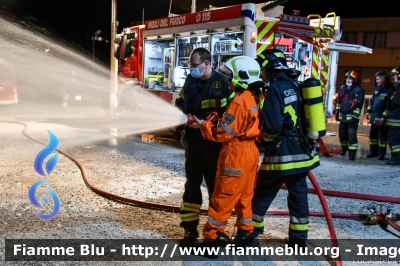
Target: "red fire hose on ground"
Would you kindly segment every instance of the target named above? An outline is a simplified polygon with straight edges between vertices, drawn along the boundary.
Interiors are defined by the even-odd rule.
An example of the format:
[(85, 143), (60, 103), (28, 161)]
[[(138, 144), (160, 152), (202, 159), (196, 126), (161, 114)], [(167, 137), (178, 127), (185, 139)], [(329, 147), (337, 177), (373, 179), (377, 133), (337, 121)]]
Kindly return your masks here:
[[(330, 190), (322, 190), (324, 196), (329, 196), (347, 198), (376, 201), (381, 202), (395, 203), (400, 204), (400, 198), (389, 197), (383, 196), (374, 195), (366, 194), (355, 193), (338, 191)], [(312, 188), (308, 188), (308, 193), (315, 194), (317, 194), (316, 190)], [(281, 189), (287, 189), (285, 185), (282, 185)]]
[(336, 150), (330, 147), (325, 145), (322, 139), (323, 138), (319, 138), (319, 146), (322, 154), (327, 157), (333, 157), (339, 155), (341, 151), (340, 149), (336, 149)]
[[(353, 197), (359, 199), (369, 199), (379, 201), (386, 201), (396, 203), (400, 203), (400, 199), (396, 198), (384, 197), (372, 195), (366, 195), (360, 194), (326, 190), (321, 190), (314, 176), (311, 172), (308, 172), (308, 176), (315, 189), (309, 189), (309, 193), (316, 193), (318, 196), (324, 211), (323, 213), (315, 212), (310, 212), (310, 216), (326, 217), (329, 231), (332, 241), (333, 246), (338, 247), (338, 244), (335, 230), (333, 225), (332, 218), (360, 219), (362, 220), (369, 217), (368, 215), (360, 214), (352, 214), (330, 213), (328, 206), (324, 197), (324, 192), (332, 196)], [(101, 189), (94, 185), (88, 178), (84, 167), (76, 158), (61, 150), (57, 149), (58, 152), (73, 161), (81, 171), (83, 179), (86, 185), (95, 192), (104, 197), (124, 203), (134, 204), (135, 206), (165, 210), (163, 211), (179, 212), (181, 207), (168, 205), (140, 201), (116, 195)], [(392, 218), (388, 217), (383, 217), (382, 213), (373, 217), (373, 221), (376, 217), (377, 223), (384, 221), (400, 232), (400, 226), (393, 221), (396, 220), (400, 220), (400, 214), (392, 215)], [(19, 124), (24, 126), (22, 133), (29, 139), (39, 144), (46, 145), (45, 143), (35, 139), (26, 133), (28, 126), (24, 123), (12, 121), (0, 121), (1, 122)], [(289, 211), (268, 211), (266, 215), (289, 215)], [(207, 210), (201, 208), (200, 213), (206, 214)], [(340, 256), (336, 262), (336, 265), (341, 265)]]
[[(322, 206), (327, 222), (333, 248), (334, 247), (339, 247), (337, 240), (337, 238), (332, 219), (329, 209), (328, 204), (327, 206), (326, 200), (323, 194), (321, 189), (318, 184), (314, 176), (310, 170), (307, 175), (308, 176), (316, 191)], [(339, 256), (336, 261), (336, 265), (342, 265), (340, 256)]]

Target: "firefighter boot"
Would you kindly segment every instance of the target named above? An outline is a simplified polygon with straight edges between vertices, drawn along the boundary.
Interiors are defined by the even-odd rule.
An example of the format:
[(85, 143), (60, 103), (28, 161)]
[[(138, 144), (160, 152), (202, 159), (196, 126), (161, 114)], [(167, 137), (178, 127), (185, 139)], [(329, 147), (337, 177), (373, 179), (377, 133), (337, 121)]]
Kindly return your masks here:
[(349, 153), (349, 160), (353, 160), (351, 161), (355, 160), (356, 152), (357, 151), (354, 151), (350, 150)]
[(378, 156), (379, 154), (378, 149), (378, 145), (370, 145), (370, 150), (369, 148), (370, 152), (367, 154), (366, 158), (373, 158)]
[(246, 245), (252, 247), (259, 247), (260, 245), (258, 234), (257, 234), (254, 230), (251, 234), (246, 237)]
[(400, 165), (400, 153), (396, 152), (398, 153), (392, 153), (391, 156), (390, 160), (387, 162), (385, 163), (388, 165)]
[(347, 148), (348, 147), (343, 147), (342, 145), (342, 151), (341, 149), (340, 155), (344, 156), (345, 154), (346, 156)]
[(248, 231), (243, 230), (239, 228), (236, 235), (234, 240), (237, 246), (244, 247), (246, 246), (247, 239), (248, 233)]
[(184, 234), (184, 238), (182, 239), (187, 240), (196, 240), (199, 235), (197, 229), (193, 229), (195, 230), (185, 230)]
[(218, 257), (218, 252), (216, 249), (219, 245), (219, 241), (221, 236), (221, 232), (217, 232), (217, 238), (215, 239), (210, 239), (204, 240), (201, 242), (196, 242), (192, 244), (192, 247), (195, 247), (200, 248), (204, 250), (204, 248), (208, 248), (206, 250), (207, 253), (198, 253), (198, 255), (211, 259), (217, 259)]
[(192, 229), (185, 229), (183, 239), (182, 238), (179, 242), (181, 247), (191, 246), (197, 239), (199, 235), (196, 227)]
[(380, 147), (379, 150), (379, 155), (378, 160), (385, 160), (386, 151), (386, 147)]
[(288, 246), (292, 248), (296, 248), (296, 244), (298, 248), (303, 248), (307, 247), (307, 245), (306, 240), (294, 239), (295, 240), (289, 239), (289, 237), (287, 237), (284, 239), (284, 243), (288, 245)]

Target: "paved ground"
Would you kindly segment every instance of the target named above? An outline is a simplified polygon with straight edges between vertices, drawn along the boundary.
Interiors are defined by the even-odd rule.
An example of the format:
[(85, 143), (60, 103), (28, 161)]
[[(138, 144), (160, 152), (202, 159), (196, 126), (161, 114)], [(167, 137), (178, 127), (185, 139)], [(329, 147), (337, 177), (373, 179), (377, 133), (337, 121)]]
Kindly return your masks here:
[[(84, 238), (113, 239), (166, 238), (179, 239), (182, 234), (179, 224), (179, 214), (135, 207), (111, 201), (97, 195), (84, 184), (79, 170), (74, 163), (61, 155), (53, 173), (46, 178), (52, 184), (48, 187), (56, 192), (60, 199), (61, 209), (58, 215), (50, 221), (42, 221), (33, 213), (35, 209), (27, 199), (27, 192), (31, 185), (42, 178), (33, 170), (33, 161), (37, 153), (44, 147), (29, 140), (21, 134), (22, 126), (14, 124), (0, 123), (1, 150), (0, 165), (2, 170), (0, 174), (0, 259), (4, 260), (4, 239), (9, 238), (26, 238), (79, 239)], [(147, 201), (179, 206), (184, 184), (184, 159), (183, 150), (178, 146), (171, 146), (169, 140), (158, 134), (158, 142), (142, 142), (141, 137), (129, 135), (122, 137), (112, 136), (102, 140), (88, 141), (83, 137), (79, 143), (73, 146), (67, 145), (65, 150), (83, 163), (90, 179), (101, 188), (123, 196)], [(349, 161), (347, 157), (321, 158), (321, 166), (313, 171), (322, 189), (361, 193), (393, 197), (398, 197), (398, 190), (400, 183), (400, 167), (384, 165), (380, 160), (364, 158), (368, 141), (366, 137), (360, 136), (360, 152), (356, 161)], [(338, 239), (399, 239), (400, 233), (389, 226), (386, 230), (376, 225), (367, 226), (361, 221), (345, 219), (333, 219)], [(366, 205), (379, 203), (370, 201), (331, 197), (326, 197), (331, 213), (369, 213)], [(29, 134), (45, 142), (49, 141), (45, 128), (54, 128), (59, 132), (60, 146), (64, 143), (69, 143), (76, 135), (72, 134), (75, 129), (52, 124), (29, 122)], [(266, 216), (265, 221), (267, 225), (263, 237), (270, 239), (282, 239), (286, 236), (288, 220), (286, 216)], [(330, 239), (325, 218), (311, 217), (309, 239)], [(211, 263), (217, 265), (329, 265), (328, 261), (300, 262), (237, 262)], [(270, 208), (274, 210), (286, 210), (286, 190), (281, 190)], [(322, 208), (316, 195), (309, 194), (310, 211), (321, 212)], [(326, 144), (338, 148), (337, 136), (324, 137)], [(400, 213), (400, 204), (384, 204), (383, 209), (390, 208), (396, 213)], [(227, 235), (232, 235), (234, 218), (230, 218)], [(203, 207), (207, 208), (207, 195), (203, 186)], [(75, 262), (74, 265), (100, 264), (112, 264), (103, 262), (83, 263)], [(140, 265), (144, 263), (122, 262), (113, 265)], [(169, 265), (193, 264), (193, 262), (170, 262)], [(42, 263), (46, 265), (60, 265), (60, 263)], [(205, 217), (201, 216), (201, 226), (205, 221)], [(148, 262), (149, 266), (159, 262)], [(310, 245), (316, 245), (310, 240)], [(345, 265), (353, 264), (347, 261)]]

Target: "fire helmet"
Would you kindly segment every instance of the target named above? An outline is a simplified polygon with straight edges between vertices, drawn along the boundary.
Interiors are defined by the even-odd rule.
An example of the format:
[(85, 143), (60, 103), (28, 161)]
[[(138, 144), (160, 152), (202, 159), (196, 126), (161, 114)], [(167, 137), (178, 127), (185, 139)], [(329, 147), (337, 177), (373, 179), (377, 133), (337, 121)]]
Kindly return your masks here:
[(285, 54), (280, 50), (276, 49), (271, 49), (269, 50), (265, 50), (258, 54), (257, 57), (261, 58), (263, 60), (262, 65), (266, 70), (277, 69), (286, 69), (290, 68), (287, 65)]
[(358, 79), (358, 73), (356, 71), (352, 70), (348, 71), (345, 75), (345, 77), (349, 77), (355, 80), (356, 82)]
[(399, 66), (395, 68), (391, 71), (391, 74), (396, 74), (400, 76), (400, 66)]
[(228, 71), (232, 73), (231, 82), (234, 84), (243, 88), (243, 89), (247, 89), (248, 85), (249, 85), (255, 82), (260, 81), (260, 67), (256, 60), (250, 57), (246, 56), (235, 56), (227, 61), (224, 65), (224, 68), (230, 70)]

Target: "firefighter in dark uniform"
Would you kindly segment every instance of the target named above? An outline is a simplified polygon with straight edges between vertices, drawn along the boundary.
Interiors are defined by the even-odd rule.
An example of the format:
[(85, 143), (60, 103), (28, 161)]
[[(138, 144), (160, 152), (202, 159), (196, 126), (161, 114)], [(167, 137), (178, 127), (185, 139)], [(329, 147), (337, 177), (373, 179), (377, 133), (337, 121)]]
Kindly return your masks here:
[[(195, 240), (198, 236), (198, 227), (200, 210), (202, 203), (202, 195), (200, 187), (204, 178), (208, 190), (209, 198), (213, 194), (218, 160), (221, 144), (213, 141), (203, 139), (202, 135), (199, 129), (186, 127), (184, 136), (186, 161), (185, 162), (186, 180), (180, 214), (181, 218), (180, 226), (185, 229), (184, 239), (189, 240)], [(184, 85), (176, 102), (176, 106), (182, 110), (185, 114), (191, 114), (196, 116), (197, 118), (205, 120), (208, 114), (213, 111), (217, 111), (221, 117), (225, 110), (232, 92), (230, 91), (227, 76), (213, 70), (211, 63), (211, 54), (206, 48), (200, 47), (193, 50), (190, 57), (190, 75), (187, 76)]]
[(258, 245), (258, 235), (264, 232), (264, 216), (266, 212), (282, 185), (285, 184), (288, 190), (288, 205), (290, 214), (289, 231), (289, 245), (306, 246), (309, 218), (306, 177), (308, 171), (320, 165), (319, 156), (314, 147), (306, 152), (300, 144), (299, 119), (300, 112), (298, 87), (293, 74), (293, 69), (289, 69), (283, 52), (276, 49), (262, 51), (258, 56), (264, 60), (263, 64), (266, 70), (269, 83), (269, 87), (265, 95), (261, 116), (263, 123), (263, 140), (266, 147), (262, 162), (259, 168), (257, 182), (252, 202), (253, 213), (252, 218), (254, 230), (247, 240), (249, 245)]
[(390, 81), (388, 76), (385, 71), (380, 71), (375, 74), (377, 86), (371, 99), (367, 111), (366, 118), (371, 124), (369, 135), (370, 141), (370, 153), (365, 157), (371, 158), (378, 156), (378, 160), (385, 160), (387, 141), (387, 136), (388, 128), (384, 126), (387, 118), (390, 98), (393, 93), (393, 85)]
[(358, 75), (356, 71), (352, 70), (345, 73), (345, 84), (340, 89), (336, 109), (336, 120), (340, 121), (339, 128), (339, 137), (342, 149), (340, 155), (345, 155), (348, 149), (349, 151), (349, 160), (355, 160), (356, 153), (358, 148), (357, 132), (360, 115), (364, 102), (365, 92), (363, 88), (357, 83)]
[(385, 164), (392, 165), (400, 165), (400, 79), (400, 66), (395, 68), (390, 72), (393, 76), (394, 82), (396, 89), (394, 93), (390, 99), (390, 103), (389, 112), (386, 124), (388, 128), (388, 138), (389, 146), (391, 153), (391, 159)]

